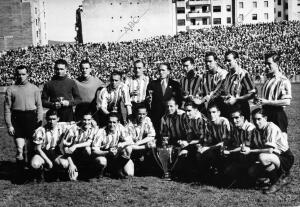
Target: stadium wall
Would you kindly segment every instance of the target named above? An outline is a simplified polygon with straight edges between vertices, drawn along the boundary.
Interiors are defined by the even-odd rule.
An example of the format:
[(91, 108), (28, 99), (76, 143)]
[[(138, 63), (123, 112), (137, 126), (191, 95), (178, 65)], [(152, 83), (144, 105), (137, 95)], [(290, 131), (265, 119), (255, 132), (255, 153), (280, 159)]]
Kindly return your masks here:
[(82, 15), (82, 25), (83, 41), (84, 43), (91, 42), (106, 42), (108, 41), (112, 42), (127, 41), (135, 39), (143, 39), (155, 36), (164, 35), (172, 35), (176, 34), (176, 27), (175, 4), (170, 0), (117, 0), (113, 1), (107, 0), (84, 0), (82, 6), (83, 10)]

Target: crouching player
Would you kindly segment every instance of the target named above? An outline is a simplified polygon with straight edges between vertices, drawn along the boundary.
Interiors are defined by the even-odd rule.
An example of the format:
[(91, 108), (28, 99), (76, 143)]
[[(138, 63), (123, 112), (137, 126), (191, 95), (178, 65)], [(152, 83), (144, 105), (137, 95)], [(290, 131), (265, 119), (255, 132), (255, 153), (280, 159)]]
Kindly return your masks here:
[(288, 173), (292, 166), (294, 162), (294, 157), (289, 147), (288, 143), (287, 136), (283, 134), (279, 127), (273, 123), (267, 121), (267, 117), (263, 109), (259, 108), (253, 111), (252, 114), (253, 121), (256, 127), (254, 131), (251, 139), (251, 143), (250, 148), (246, 147), (243, 154), (253, 154), (257, 155), (258, 160), (258, 164), (254, 164), (249, 170), (249, 175), (255, 178), (262, 177), (269, 178), (271, 185), (264, 190), (264, 193), (269, 194), (274, 193), (280, 189), (283, 185), (287, 184), (287, 178), (283, 177)]
[(60, 160), (67, 164), (63, 167), (68, 168), (68, 172), (70, 180), (76, 180), (80, 173), (81, 175), (91, 161), (91, 145), (92, 141), (98, 134), (99, 130), (97, 126), (95, 121), (93, 120), (92, 115), (88, 113), (88, 114), (83, 115), (83, 119), (80, 124), (80, 126), (75, 125), (69, 129), (68, 133), (63, 141), (64, 155)]
[(147, 165), (148, 164), (149, 164), (150, 159), (149, 159), (152, 153), (150, 149), (155, 148), (156, 146), (155, 137), (156, 133), (150, 118), (147, 115), (147, 111), (146, 106), (145, 106), (140, 105), (137, 109), (137, 114), (135, 120), (132, 121), (134, 122), (129, 122), (126, 127), (130, 136), (131, 136), (134, 143), (131, 147), (132, 148), (132, 152), (131, 159), (133, 160), (135, 167), (133, 170), (135, 169), (140, 171), (141, 172), (147, 168), (146, 163), (148, 161)]
[(187, 131), (187, 135), (185, 139), (183, 138), (177, 141), (180, 146), (181, 150), (178, 156), (178, 162), (176, 168), (177, 171), (182, 172), (181, 174), (186, 178), (194, 178), (198, 177), (198, 172), (199, 170), (197, 165), (195, 165), (197, 162), (196, 155), (197, 157), (197, 152), (201, 149), (205, 142), (205, 135), (207, 124), (207, 120), (205, 116), (198, 110), (198, 106), (192, 100), (188, 100), (185, 104), (185, 109), (186, 113), (184, 123), (184, 127)]
[(204, 146), (200, 147), (197, 153), (197, 161), (201, 170), (201, 175), (204, 181), (205, 181), (212, 176), (223, 170), (223, 158), (221, 155), (221, 150), (223, 146), (224, 141), (228, 140), (230, 131), (230, 125), (229, 121), (225, 118), (220, 116), (221, 113), (219, 107), (213, 103), (208, 105), (208, 120), (206, 132), (206, 136)]
[(94, 159), (97, 170), (99, 172), (98, 179), (102, 177), (105, 169), (107, 169), (110, 173), (116, 177), (121, 178), (125, 178), (128, 176), (134, 176), (134, 167), (133, 163), (130, 159), (130, 155), (132, 151), (131, 145), (133, 144), (132, 140), (124, 126), (119, 123), (119, 117), (117, 113), (113, 112), (109, 114), (107, 126), (99, 130), (99, 134), (93, 140), (91, 150), (92, 148), (92, 155)]
[[(33, 176), (38, 182), (43, 181), (43, 169), (47, 169), (50, 170), (56, 167), (65, 167), (62, 160), (62, 151), (61, 147), (62, 138), (71, 126), (69, 123), (63, 122), (58, 122), (59, 118), (57, 114), (57, 111), (53, 110), (48, 110), (46, 114), (46, 121), (47, 121), (46, 125), (38, 128), (35, 132), (33, 136), (33, 142), (35, 145), (35, 154), (31, 161), (31, 166), (33, 170)], [(51, 172), (51, 173), (55, 174), (55, 172)]]
[(242, 153), (246, 147), (244, 146), (249, 146), (252, 133), (255, 128), (255, 126), (251, 123), (246, 120), (241, 108), (237, 105), (236, 107), (231, 110), (230, 114), (232, 123), (229, 138), (228, 140), (224, 141), (224, 145), (223, 154), (224, 158), (225, 158), (223, 163), (225, 167), (224, 168), (224, 174), (225, 178), (221, 184), (227, 186), (233, 184), (237, 181), (247, 181), (246, 179), (242, 179), (247, 175), (247, 171), (253, 162), (253, 158)]

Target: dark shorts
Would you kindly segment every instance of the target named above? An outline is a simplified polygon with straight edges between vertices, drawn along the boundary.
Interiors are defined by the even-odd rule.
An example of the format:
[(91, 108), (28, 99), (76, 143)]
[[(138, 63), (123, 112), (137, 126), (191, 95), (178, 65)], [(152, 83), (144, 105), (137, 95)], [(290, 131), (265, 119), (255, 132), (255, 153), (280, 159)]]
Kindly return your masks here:
[(294, 156), (289, 148), (288, 150), (278, 155), (280, 162), (280, 169), (282, 173), (288, 173), (290, 170), (294, 162)]
[(57, 146), (56, 148), (47, 150), (43, 150), (43, 151), (46, 155), (52, 162), (58, 157), (61, 155), (62, 155), (62, 154), (59, 148)]
[(284, 110), (283, 111), (283, 107), (268, 106), (264, 106), (263, 109), (266, 114), (268, 118), (268, 121), (272, 122), (278, 126), (281, 130), (283, 132), (287, 132), (288, 122), (287, 116)]
[(13, 110), (12, 113), (12, 123), (15, 130), (15, 137), (18, 138), (22, 138), (31, 139), (33, 134), (35, 130), (38, 126), (37, 119), (37, 114), (36, 110), (27, 111), (23, 111)]

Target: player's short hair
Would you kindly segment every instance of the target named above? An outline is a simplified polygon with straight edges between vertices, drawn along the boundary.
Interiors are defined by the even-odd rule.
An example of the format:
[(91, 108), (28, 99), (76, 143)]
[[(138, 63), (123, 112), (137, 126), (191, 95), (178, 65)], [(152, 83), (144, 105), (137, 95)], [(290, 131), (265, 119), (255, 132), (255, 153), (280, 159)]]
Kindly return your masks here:
[(46, 119), (47, 119), (51, 116), (57, 116), (58, 118), (58, 114), (57, 110), (51, 109), (49, 109), (46, 113)]
[(256, 115), (256, 114), (260, 114), (264, 117), (267, 117), (267, 115), (264, 109), (263, 111), (263, 108), (259, 107), (255, 109), (254, 109), (251, 114), (252, 116), (252, 117)]
[(219, 112), (220, 110), (220, 108), (218, 104), (214, 102), (210, 102), (212, 103), (209, 103), (207, 108), (208, 110), (212, 108), (216, 108)]
[(121, 77), (119, 78), (122, 78), (122, 72), (117, 70), (114, 70), (111, 74), (111, 80), (112, 78), (112, 77), (117, 75)]
[(182, 64), (188, 61), (193, 65), (195, 64), (194, 58), (190, 57), (186, 57), (182, 59), (181, 58), (181, 62)]
[(160, 63), (159, 66), (160, 68), (161, 65), (165, 65), (167, 68), (167, 70), (171, 71), (172, 70), (171, 67), (170, 63), (166, 62), (162, 62), (164, 63)]
[(193, 98), (187, 98), (185, 104), (184, 105), (185, 107), (190, 106), (192, 106), (192, 108), (197, 109), (198, 109), (198, 105), (191, 99)]
[(108, 116), (109, 118), (114, 117), (116, 117), (119, 121), (120, 117), (119, 113), (115, 112), (110, 112)]
[(88, 59), (84, 59), (80, 62), (79, 67), (82, 68), (82, 65), (85, 64), (89, 64), (90, 68), (91, 66), (91, 64), (89, 60)]
[(274, 62), (277, 62), (275, 63), (279, 62), (280, 58), (280, 55), (278, 53), (274, 52), (272, 52), (265, 54), (264, 58), (266, 63), (267, 61), (267, 59), (272, 58)]
[(142, 63), (143, 67), (145, 67), (145, 64), (142, 60), (138, 59), (139, 60), (135, 60), (133, 64), (135, 68), (136, 64), (141, 63)]
[(66, 68), (68, 68), (68, 64), (66, 60), (62, 59), (59, 59), (55, 61), (54, 68), (57, 68), (57, 64), (58, 65), (60, 64), (65, 65)]
[(174, 101), (175, 105), (178, 105), (178, 103), (177, 99), (173, 96), (169, 98), (166, 102), (167, 103), (170, 101)]
[(234, 105), (233, 106), (230, 110), (230, 114), (236, 113), (237, 112), (242, 116), (244, 116), (244, 113), (241, 106), (242, 105), (236, 104)]
[(15, 70), (15, 75), (17, 75), (18, 71), (21, 70), (26, 69), (27, 74), (31, 73), (30, 72), (30, 71), (29, 67), (28, 67), (24, 65), (20, 65), (16, 67)]
[(225, 59), (228, 55), (232, 54), (234, 59), (240, 58), (239, 57), (239, 56), (238, 52), (237, 52), (233, 50), (229, 50), (227, 51), (226, 51), (225, 55)]
[(212, 56), (216, 62), (217, 59), (218, 61), (218, 57), (216, 53), (211, 51), (205, 53), (205, 58), (210, 57), (208, 56)]
[(147, 107), (146, 104), (142, 103), (138, 103), (137, 106), (137, 111), (140, 109), (146, 109), (147, 111)]

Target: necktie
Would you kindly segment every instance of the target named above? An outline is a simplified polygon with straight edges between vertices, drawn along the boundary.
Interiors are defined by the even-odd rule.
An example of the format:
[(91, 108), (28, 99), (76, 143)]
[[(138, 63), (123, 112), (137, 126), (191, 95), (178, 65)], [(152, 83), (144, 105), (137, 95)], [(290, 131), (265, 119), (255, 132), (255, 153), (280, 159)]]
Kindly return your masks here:
[(166, 82), (166, 80), (162, 80), (161, 82), (163, 95), (164, 95), (167, 87)]

